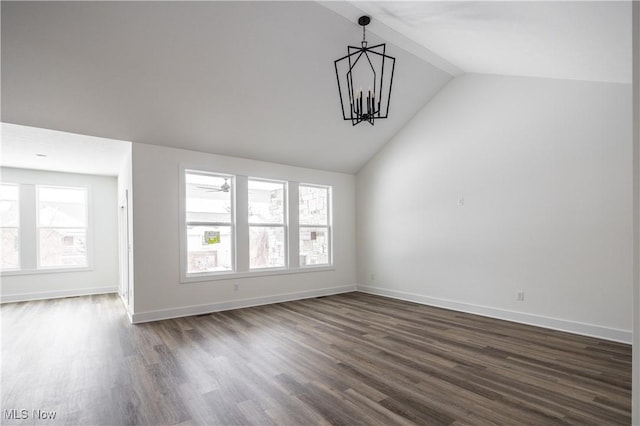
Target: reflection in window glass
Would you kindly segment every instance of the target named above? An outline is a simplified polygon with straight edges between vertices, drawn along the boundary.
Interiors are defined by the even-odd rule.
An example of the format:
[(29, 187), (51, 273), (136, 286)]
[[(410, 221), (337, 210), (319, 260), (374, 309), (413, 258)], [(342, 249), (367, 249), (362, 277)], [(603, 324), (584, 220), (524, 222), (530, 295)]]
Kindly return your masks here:
[(248, 200), (250, 268), (254, 269), (280, 267), (286, 267), (286, 222), (285, 218), (286, 204), (286, 186), (284, 182), (280, 182), (248, 179)]
[(283, 227), (253, 226), (250, 229), (250, 268), (257, 268), (285, 267), (285, 232)]
[(79, 267), (88, 266), (87, 243), (87, 189), (83, 188), (37, 186), (38, 202), (38, 267)]
[(227, 271), (232, 270), (231, 239), (231, 226), (187, 226), (187, 240), (188, 262), (187, 269), (189, 273), (197, 273), (221, 271)]
[(254, 224), (283, 224), (285, 215), (284, 212), (284, 199), (285, 185), (281, 182), (275, 182), (255, 180), (248, 180), (249, 218), (249, 223)]
[(327, 228), (313, 228), (305, 227), (300, 229), (300, 262), (301, 266), (314, 265), (321, 265), (329, 263), (329, 245), (328, 232)]
[(1, 246), (0, 270), (20, 269), (19, 225), (19, 186), (15, 184), (6, 184), (4, 183), (0, 185), (0, 222), (2, 235)]
[(328, 225), (328, 199), (329, 188), (325, 187), (319, 187), (305, 186), (301, 185), (299, 188), (299, 195), (300, 203), (299, 207), (300, 225)]
[(1, 231), (2, 232), (1, 255), (1, 269), (5, 270), (8, 269), (20, 269), (19, 240), (19, 233), (18, 228), (7, 228), (3, 227)]
[(323, 265), (327, 265), (331, 263), (331, 241), (330, 212), (330, 187), (299, 185), (299, 204), (300, 226), (299, 230), (300, 262), (300, 266)]
[(196, 173), (186, 173), (186, 216), (187, 222), (231, 223), (231, 181), (229, 177)]
[(39, 233), (40, 250), (39, 253), (39, 267), (78, 267), (87, 266), (86, 237), (86, 229), (58, 228), (40, 228)]
[(232, 191), (233, 179), (229, 176), (219, 175), (193, 171), (186, 171), (185, 176), (186, 209), (187, 257), (187, 274), (213, 272), (230, 271), (234, 269), (233, 260), (234, 240), (233, 231)]
[(38, 197), (39, 203), (39, 207), (38, 222), (40, 227), (68, 227), (81, 228), (86, 226), (86, 189), (80, 188), (39, 187)]
[(2, 227), (19, 227), (19, 186), (15, 184), (3, 184), (0, 185), (0, 222)]

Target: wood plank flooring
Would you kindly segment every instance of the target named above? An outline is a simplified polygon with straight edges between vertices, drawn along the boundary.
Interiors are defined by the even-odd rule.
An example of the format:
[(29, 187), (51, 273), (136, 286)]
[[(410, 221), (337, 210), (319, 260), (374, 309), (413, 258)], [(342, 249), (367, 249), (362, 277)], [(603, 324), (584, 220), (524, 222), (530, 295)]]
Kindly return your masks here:
[[(106, 295), (9, 304), (0, 307), (2, 326), (1, 424), (110, 425), (250, 425), (408, 425), (562, 424), (595, 425), (630, 424), (631, 346), (364, 294), (346, 294), (130, 326), (116, 295)], [(55, 420), (34, 418), (33, 410), (56, 411)], [(20, 415), (27, 409), (27, 420), (8, 419), (12, 413)]]

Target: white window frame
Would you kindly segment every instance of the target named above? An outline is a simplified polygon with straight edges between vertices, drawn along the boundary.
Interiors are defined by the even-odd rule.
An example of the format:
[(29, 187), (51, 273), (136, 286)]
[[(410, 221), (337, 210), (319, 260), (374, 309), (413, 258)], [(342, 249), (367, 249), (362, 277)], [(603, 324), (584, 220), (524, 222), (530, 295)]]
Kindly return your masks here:
[[(35, 196), (36, 216), (35, 229), (36, 243), (35, 247), (36, 257), (36, 269), (43, 272), (58, 271), (88, 270), (91, 265), (92, 247), (90, 211), (89, 207), (90, 203), (90, 192), (88, 187), (84, 186), (50, 185), (48, 184), (35, 184)], [(86, 260), (84, 265), (77, 265), (67, 266), (63, 265), (57, 266), (41, 266), (40, 251), (40, 229), (79, 229), (79, 227), (71, 227), (57, 226), (53, 227), (47, 226), (40, 226), (40, 188), (52, 188), (63, 189), (84, 190), (85, 226), (85, 238)]]
[(18, 248), (17, 246), (18, 256), (18, 266), (15, 268), (2, 268), (1, 270), (3, 273), (8, 272), (13, 272), (22, 271), (22, 255), (21, 232), (21, 228), (22, 224), (20, 215), (22, 210), (21, 199), (21, 188), (19, 183), (9, 182), (2, 182), (2, 185), (13, 186), (17, 188), (17, 194), (18, 216), (18, 222), (17, 226), (5, 226), (4, 224), (0, 224), (1, 229), (17, 229), (17, 240)]
[[(298, 181), (284, 178), (276, 175), (260, 177), (251, 177), (252, 180), (259, 180), (281, 182), (286, 182), (286, 240), (287, 250), (286, 261), (287, 267), (259, 268), (250, 269), (249, 229), (248, 206), (248, 186), (249, 174), (245, 174), (242, 169), (236, 169), (206, 165), (191, 162), (179, 164), (179, 219), (180, 283), (186, 285), (207, 282), (213, 283), (237, 279), (328, 271), (335, 271), (333, 259), (332, 211), (333, 201), (333, 189), (331, 185), (317, 184), (303, 184), (303, 186), (315, 186), (329, 189), (329, 264), (300, 266), (299, 261), (299, 204)], [(232, 193), (232, 217), (234, 222), (232, 227), (233, 243), (232, 255), (234, 271), (216, 271), (200, 273), (187, 274), (188, 261), (187, 254), (186, 210), (186, 191), (185, 178), (187, 172), (203, 173), (233, 178)]]
[[(181, 282), (187, 282), (202, 281), (217, 277), (222, 277), (236, 274), (237, 268), (236, 259), (236, 218), (235, 175), (211, 171), (201, 168), (181, 167), (180, 178), (180, 220), (181, 224), (180, 231), (180, 252)], [(231, 222), (188, 222), (186, 218), (186, 173), (217, 177), (229, 180), (231, 185), (230, 191), (231, 207), (230, 216)], [(188, 259), (187, 228), (190, 226), (230, 226), (231, 239), (230, 243), (231, 261), (231, 270), (225, 271), (212, 271), (188, 273)]]
[[(310, 225), (302, 224), (298, 217), (298, 227), (299, 229), (297, 238), (300, 239), (300, 234), (304, 229), (323, 228), (327, 228), (327, 240), (328, 238), (327, 247), (328, 252), (327, 255), (328, 263), (324, 264), (302, 265), (298, 265), (302, 269), (307, 269), (329, 267), (333, 266), (333, 235), (332, 230), (333, 208), (333, 191), (331, 186), (305, 183), (301, 183), (297, 186), (299, 191), (302, 187), (326, 189), (327, 193), (327, 225)], [(298, 197), (298, 210), (300, 207), (300, 200)], [(298, 257), (302, 254), (299, 249)]]
[[(284, 266), (279, 266), (260, 268), (251, 268), (249, 258), (249, 271), (264, 271), (287, 270), (289, 269), (289, 253), (288, 210), (289, 206), (288, 193), (288, 181), (274, 180), (255, 177), (248, 177), (247, 182), (247, 188), (250, 181), (264, 182), (281, 184), (283, 187), (283, 200), (284, 204), (283, 209), (283, 223), (251, 223), (250, 219), (248, 219), (248, 226), (249, 236), (252, 227), (279, 227), (283, 228), (285, 249), (284, 257)], [(247, 208), (249, 201), (249, 194), (247, 194)]]

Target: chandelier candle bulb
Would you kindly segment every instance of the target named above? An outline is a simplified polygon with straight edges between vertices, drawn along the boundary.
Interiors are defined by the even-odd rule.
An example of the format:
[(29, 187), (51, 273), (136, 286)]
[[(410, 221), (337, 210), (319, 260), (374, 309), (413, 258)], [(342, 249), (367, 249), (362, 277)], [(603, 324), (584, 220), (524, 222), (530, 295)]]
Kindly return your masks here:
[[(395, 67), (395, 58), (386, 54), (386, 47), (385, 43), (369, 46), (365, 38), (365, 27), (370, 21), (370, 17), (363, 16), (358, 19), (358, 24), (362, 26), (363, 36), (360, 46), (347, 46), (347, 55), (334, 61), (343, 119), (351, 122), (353, 126), (365, 121), (373, 125), (375, 120), (388, 118), (391, 91)], [(365, 101), (362, 87), (368, 87), (367, 97)]]

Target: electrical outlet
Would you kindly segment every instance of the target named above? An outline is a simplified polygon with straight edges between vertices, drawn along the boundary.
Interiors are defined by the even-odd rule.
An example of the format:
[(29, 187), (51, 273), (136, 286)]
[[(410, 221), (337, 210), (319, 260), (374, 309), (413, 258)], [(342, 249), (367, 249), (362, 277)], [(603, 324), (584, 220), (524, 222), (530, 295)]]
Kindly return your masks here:
[(371, 281), (375, 281), (375, 274), (371, 273), (373, 274), (370, 274), (370, 279)]
[(464, 206), (464, 201), (465, 203), (464, 197), (459, 197), (457, 201), (457, 205), (460, 206)]
[(520, 301), (524, 301), (525, 294), (524, 291), (521, 291), (517, 293), (517, 299), (515, 300)]
[(238, 283), (234, 283), (233, 287), (234, 291), (239, 291), (239, 285)]

